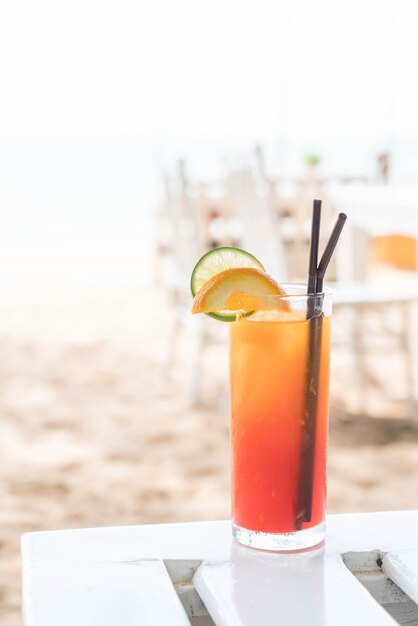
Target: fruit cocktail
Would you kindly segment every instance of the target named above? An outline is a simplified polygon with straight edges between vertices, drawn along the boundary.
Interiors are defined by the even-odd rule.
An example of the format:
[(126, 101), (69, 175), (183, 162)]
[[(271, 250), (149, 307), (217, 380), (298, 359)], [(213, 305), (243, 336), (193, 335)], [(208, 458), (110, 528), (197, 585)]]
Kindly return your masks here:
[[(233, 535), (238, 542), (259, 549), (285, 551), (302, 549), (319, 544), (324, 539), (326, 492), (326, 462), (328, 418), (331, 298), (329, 293), (306, 295), (306, 286), (281, 285), (268, 275), (256, 257), (238, 249), (218, 248), (201, 258), (192, 275), (191, 287), (194, 298), (192, 312), (209, 314), (217, 319), (230, 322), (230, 366)], [(312, 297), (317, 303), (312, 307)]]
[[(320, 543), (324, 537), (326, 493), (326, 456), (327, 446), (330, 346), (330, 323), (331, 303), (329, 294), (324, 296), (320, 351), (320, 368), (316, 390), (317, 402), (311, 482), (312, 493), (308, 505), (300, 499), (301, 477), (307, 451), (303, 451), (303, 431), (306, 419), (305, 390), (307, 371), (309, 328), (310, 321), (306, 319), (306, 295), (270, 298), (272, 309), (241, 318), (231, 325), (230, 336), (231, 449), (232, 453), (232, 514), (234, 535), (239, 542), (255, 547), (271, 550), (300, 549)], [(298, 291), (294, 286), (284, 286), (287, 294)], [(307, 289), (299, 288), (300, 293)]]

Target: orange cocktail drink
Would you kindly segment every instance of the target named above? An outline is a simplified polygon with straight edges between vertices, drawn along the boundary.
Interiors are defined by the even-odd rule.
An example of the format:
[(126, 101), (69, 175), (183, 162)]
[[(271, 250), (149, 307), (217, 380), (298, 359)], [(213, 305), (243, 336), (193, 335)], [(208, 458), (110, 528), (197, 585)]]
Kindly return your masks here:
[[(327, 450), (331, 304), (329, 295), (322, 296), (322, 312), (319, 319), (319, 335), (313, 349), (320, 351), (316, 363), (318, 370), (312, 379), (310, 335), (312, 331), (312, 320), (307, 319), (307, 296), (297, 294), (289, 297), (273, 299), (272, 308), (239, 319), (231, 324), (230, 343), (231, 427), (232, 461), (232, 515), (235, 538), (244, 544), (267, 549), (297, 549), (316, 544), (323, 540), (326, 497), (326, 454)], [(308, 420), (313, 420), (310, 437), (311, 451), (307, 450), (304, 441)], [(306, 390), (307, 384), (314, 395), (316, 404), (314, 410), (306, 402)], [(311, 491), (307, 502), (301, 499), (302, 477)], [(292, 286), (286, 286), (286, 293), (292, 293)]]

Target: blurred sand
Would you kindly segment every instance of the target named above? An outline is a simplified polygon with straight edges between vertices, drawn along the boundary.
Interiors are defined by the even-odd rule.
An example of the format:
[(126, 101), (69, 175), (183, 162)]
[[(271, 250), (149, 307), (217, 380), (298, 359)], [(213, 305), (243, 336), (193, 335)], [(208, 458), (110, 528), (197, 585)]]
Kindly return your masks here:
[[(172, 316), (165, 295), (136, 288), (63, 287), (58, 288), (2, 288), (2, 318), (0, 322), (1, 496), (0, 531), (0, 611), (4, 626), (20, 625), (20, 575), (19, 540), (21, 533), (34, 530), (103, 525), (227, 518), (229, 514), (229, 475), (228, 418), (225, 396), (227, 373), (226, 329), (216, 326), (218, 337), (205, 358), (205, 385), (200, 409), (188, 409), (184, 391), (193, 346), (191, 330), (183, 330), (179, 337), (179, 353), (175, 364), (167, 370), (164, 366)], [(383, 407), (382, 414), (393, 415), (393, 419), (358, 416), (348, 418), (345, 409), (352, 390), (345, 360), (337, 355), (334, 370), (334, 387), (329, 462), (329, 511), (336, 512), (418, 508), (418, 434), (406, 428), (400, 418), (403, 408)]]

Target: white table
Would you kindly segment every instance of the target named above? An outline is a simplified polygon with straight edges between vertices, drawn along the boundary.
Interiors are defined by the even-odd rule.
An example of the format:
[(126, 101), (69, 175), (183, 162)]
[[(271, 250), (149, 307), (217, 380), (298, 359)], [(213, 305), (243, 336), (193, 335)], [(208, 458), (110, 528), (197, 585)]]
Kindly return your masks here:
[(362, 228), (374, 235), (399, 234), (418, 236), (418, 185), (348, 184), (327, 184), (326, 189), (327, 194), (335, 207), (340, 211), (346, 211), (349, 217), (348, 224), (354, 224), (357, 228)]
[(418, 539), (418, 511), (328, 516), (326, 547), (303, 553), (286, 555), (261, 552), (241, 547), (231, 540), (230, 523), (226, 521), (88, 529), (25, 534), (22, 539), (23, 575), (23, 611), (25, 626), (207, 626), (214, 623), (218, 626), (394, 626), (399, 622), (411, 626), (418, 624)]
[(333, 205), (339, 211), (347, 212), (348, 218), (343, 233), (336, 250), (338, 281), (365, 280), (369, 264), (369, 237), (385, 235), (401, 235), (418, 238), (418, 185), (328, 184), (326, 188), (327, 194)]

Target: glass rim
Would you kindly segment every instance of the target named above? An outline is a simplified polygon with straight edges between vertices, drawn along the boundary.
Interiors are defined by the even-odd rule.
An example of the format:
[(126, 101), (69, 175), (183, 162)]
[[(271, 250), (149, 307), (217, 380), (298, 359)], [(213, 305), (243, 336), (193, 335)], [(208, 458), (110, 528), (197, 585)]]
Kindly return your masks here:
[(280, 283), (281, 287), (285, 290), (294, 288), (301, 290), (297, 293), (273, 294), (251, 294), (252, 297), (263, 299), (272, 300), (285, 300), (289, 299), (293, 300), (298, 299), (303, 300), (307, 300), (310, 298), (320, 297), (321, 296), (328, 297), (332, 296), (333, 292), (330, 288), (326, 287), (323, 288), (322, 291), (315, 294), (308, 294), (306, 290), (307, 290), (307, 285), (302, 284), (298, 283)]

